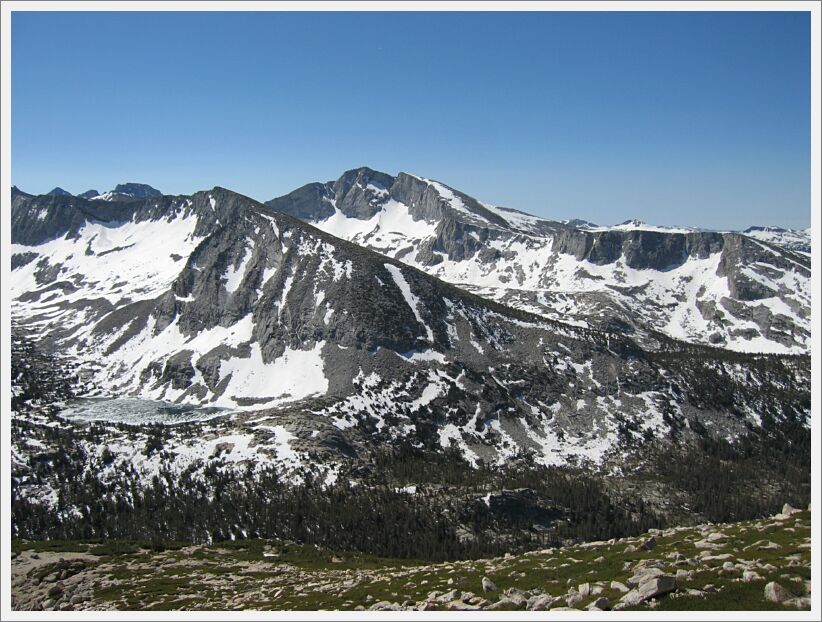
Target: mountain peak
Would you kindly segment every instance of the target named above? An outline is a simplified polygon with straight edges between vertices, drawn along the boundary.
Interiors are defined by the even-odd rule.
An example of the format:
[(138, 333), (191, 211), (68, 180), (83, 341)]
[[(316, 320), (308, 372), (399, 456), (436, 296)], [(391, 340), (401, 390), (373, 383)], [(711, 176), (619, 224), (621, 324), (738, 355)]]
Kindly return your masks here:
[(135, 198), (145, 198), (162, 196), (162, 192), (147, 184), (131, 182), (118, 184), (113, 191), (115, 193), (121, 194)]
[(583, 219), (575, 218), (565, 221), (561, 221), (565, 224), (571, 227), (578, 228), (595, 228), (599, 225)]
[(617, 226), (640, 227), (645, 226), (648, 224), (641, 220), (637, 219), (628, 219)]
[(73, 196), (71, 193), (59, 187), (56, 187), (46, 194), (48, 196)]

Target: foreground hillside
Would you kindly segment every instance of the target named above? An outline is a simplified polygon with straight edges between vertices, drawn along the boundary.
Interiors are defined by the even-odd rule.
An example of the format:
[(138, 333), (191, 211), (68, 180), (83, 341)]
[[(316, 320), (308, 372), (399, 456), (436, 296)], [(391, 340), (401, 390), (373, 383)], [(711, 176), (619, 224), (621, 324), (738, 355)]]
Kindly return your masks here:
[(203, 546), (180, 546), (127, 542), (12, 542), (12, 606), (18, 610), (235, 610), (246, 609), (273, 610), (546, 610), (550, 609), (769, 610), (809, 609), (810, 605), (810, 512), (786, 507), (774, 517), (745, 522), (654, 530), (639, 537), (608, 540), (488, 559), (438, 563), (403, 561), (343, 553), (278, 541), (247, 540)]

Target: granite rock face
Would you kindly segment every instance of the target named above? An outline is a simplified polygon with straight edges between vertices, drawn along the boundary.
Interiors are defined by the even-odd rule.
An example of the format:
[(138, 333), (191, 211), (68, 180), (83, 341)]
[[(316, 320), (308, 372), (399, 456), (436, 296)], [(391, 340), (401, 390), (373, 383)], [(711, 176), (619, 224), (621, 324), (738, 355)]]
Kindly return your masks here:
[(293, 215), (332, 234), (357, 243), (485, 297), (553, 319), (578, 321), (590, 327), (611, 331), (619, 325), (647, 348), (665, 347), (659, 336), (742, 351), (808, 352), (810, 334), (810, 262), (802, 233), (755, 227), (745, 233), (653, 228), (634, 220), (608, 229), (577, 220), (563, 223), (535, 217), (506, 208), (490, 206), (441, 183), (405, 173), (393, 177), (363, 167), (344, 173), (337, 181), (310, 185), (266, 203), (273, 209)]

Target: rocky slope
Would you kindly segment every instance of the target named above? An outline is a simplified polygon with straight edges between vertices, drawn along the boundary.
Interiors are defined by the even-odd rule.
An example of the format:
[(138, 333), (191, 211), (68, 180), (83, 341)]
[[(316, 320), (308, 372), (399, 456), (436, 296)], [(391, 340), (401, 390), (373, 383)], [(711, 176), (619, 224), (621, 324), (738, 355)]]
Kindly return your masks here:
[(657, 333), (695, 343), (719, 345), (733, 350), (755, 352), (808, 352), (810, 333), (810, 263), (804, 243), (758, 229), (741, 234), (654, 227), (633, 220), (614, 227), (598, 227), (585, 223), (578, 226), (538, 218), (515, 210), (488, 205), (439, 182), (404, 173), (394, 177), (366, 168), (349, 171), (333, 182), (310, 184), (266, 203), (274, 209), (298, 217), (330, 233), (376, 251), (491, 299), (547, 317), (628, 333), (647, 347), (658, 347)]
[(810, 608), (810, 512), (801, 512), (786, 505), (781, 513), (770, 518), (727, 524), (712, 524), (652, 531), (636, 538), (623, 538), (534, 551), (525, 554), (436, 564), (390, 560), (275, 541), (238, 541), (205, 546), (153, 546), (146, 543), (14, 542), (11, 562), (12, 606), (14, 610), (367, 610), (386, 611), (411, 610), (457, 611), (528, 610), (762, 610), (785, 611)]
[[(559, 323), (478, 298), (400, 262), (342, 240), (228, 190), (217, 188), (190, 196), (158, 197), (111, 203), (59, 196), (37, 197), (15, 195), (12, 213), (12, 314), (22, 327), (40, 334), (42, 347), (69, 356), (97, 395), (138, 397), (200, 406), (250, 410), (288, 408), (299, 413), (300, 424), (288, 432), (308, 434), (331, 426), (356, 446), (358, 438), (440, 448), (457, 447), (467, 460), (504, 464), (517, 455), (528, 455), (539, 464), (602, 463), (610, 456), (619, 458), (626, 446), (657, 438), (688, 442), (705, 434), (732, 439), (761, 426), (807, 425), (809, 412), (808, 358), (742, 355), (665, 340), (660, 352), (645, 352), (624, 335)], [(407, 199), (421, 210), (445, 210), (440, 188), (405, 175), (394, 184), (412, 195), (425, 187), (419, 202)], [(230, 423), (232, 443), (250, 455), (258, 451), (260, 429), (239, 419)], [(699, 254), (716, 242), (725, 249), (715, 259), (751, 250), (742, 238), (693, 240), (691, 250)], [(502, 216), (464, 198), (466, 221), (503, 223)], [(661, 247), (638, 245), (630, 261), (642, 264), (671, 251), (666, 241)], [(564, 243), (586, 249), (585, 234), (566, 230)], [(354, 180), (333, 190), (346, 197), (366, 192)], [(524, 217), (520, 229), (534, 232), (549, 226)], [(770, 248), (768, 253), (788, 267), (789, 259)], [(739, 292), (755, 286), (739, 277)], [(366, 210), (361, 201), (352, 199), (351, 210)], [(370, 210), (385, 209), (376, 198)], [(587, 248), (585, 256), (606, 251)]]

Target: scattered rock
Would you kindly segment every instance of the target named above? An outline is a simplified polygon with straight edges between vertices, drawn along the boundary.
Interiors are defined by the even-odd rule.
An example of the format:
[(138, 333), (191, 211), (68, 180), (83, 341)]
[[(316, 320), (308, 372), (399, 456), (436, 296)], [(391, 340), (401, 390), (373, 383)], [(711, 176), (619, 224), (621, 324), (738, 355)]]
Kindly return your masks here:
[(461, 594), (461, 590), (453, 590), (441, 595), (437, 600), (438, 602), (443, 603), (452, 601), (460, 599)]
[(810, 597), (797, 597), (784, 601), (782, 604), (790, 607), (794, 607), (798, 609), (810, 609), (811, 605), (811, 601)]
[(576, 604), (582, 601), (584, 598), (580, 593), (574, 590), (567, 594), (565, 599), (568, 606), (571, 607)]
[(747, 583), (757, 581), (764, 580), (764, 578), (755, 571), (748, 570), (743, 572), (742, 580)]
[(772, 581), (765, 585), (764, 592), (765, 599), (771, 602), (780, 603), (793, 599), (796, 596), (778, 583)]
[(717, 546), (719, 545), (713, 543), (706, 540), (701, 540), (694, 543), (694, 546), (698, 549), (715, 550), (721, 547)]
[(543, 611), (548, 609), (552, 605), (555, 600), (550, 594), (543, 594), (529, 599), (526, 605), (526, 610), (537, 611)]
[(789, 516), (792, 516), (796, 514), (801, 512), (801, 510), (793, 507), (789, 504), (785, 503), (782, 509), (781, 514)]
[(656, 547), (657, 543), (656, 538), (653, 536), (647, 539), (641, 544), (640, 548), (647, 551), (651, 551)]
[(638, 587), (624, 595), (620, 600), (625, 606), (633, 606), (650, 599), (655, 598), (676, 590), (676, 581), (674, 577), (669, 575), (660, 575), (643, 582)]
[(656, 577), (667, 574), (664, 571), (658, 568), (642, 568), (627, 580), (627, 585), (631, 587), (635, 587)]
[(628, 592), (629, 588), (624, 584), (618, 581), (611, 581), (609, 586), (611, 589), (615, 589), (619, 591), (624, 594)]
[(609, 602), (608, 598), (604, 597), (600, 597), (590, 604), (586, 609), (593, 610), (607, 610), (609, 607)]

